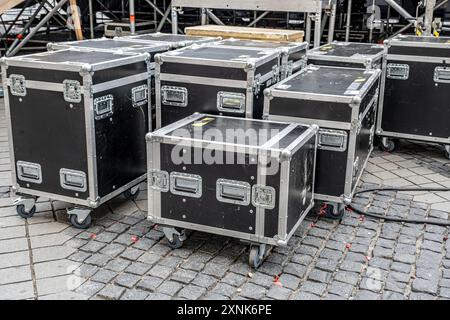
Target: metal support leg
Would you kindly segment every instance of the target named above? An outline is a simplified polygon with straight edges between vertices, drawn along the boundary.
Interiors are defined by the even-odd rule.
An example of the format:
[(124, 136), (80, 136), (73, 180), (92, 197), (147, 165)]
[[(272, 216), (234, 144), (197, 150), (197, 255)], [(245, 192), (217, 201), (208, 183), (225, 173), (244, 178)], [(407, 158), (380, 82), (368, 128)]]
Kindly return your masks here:
[(430, 36), (432, 33), (432, 26), (434, 14), (434, 8), (436, 4), (436, 0), (427, 0), (426, 3), (426, 9), (424, 19), (424, 31), (423, 35), (426, 36)]
[(170, 15), (171, 11), (170, 5), (166, 10), (166, 11), (163, 16), (157, 27), (156, 32), (160, 32), (162, 29), (165, 23), (168, 19), (169, 13)]
[(129, 12), (130, 26), (130, 30), (132, 35), (136, 33), (136, 28), (135, 11), (135, 5), (134, 0), (129, 0)]
[(206, 25), (207, 23), (207, 9), (205, 8), (201, 8), (201, 25)]
[(266, 11), (264, 12), (251, 22), (248, 26), (248, 27), (252, 27), (253, 26), (267, 16), (270, 12), (271, 11)]
[(314, 27), (314, 47), (318, 47), (320, 46), (321, 38), (321, 22), (322, 18), (321, 16), (321, 12), (317, 12), (319, 13), (316, 13), (314, 18), (315, 22)]
[(93, 39), (94, 39), (95, 36), (94, 31), (94, 18), (93, 5), (92, 0), (89, 0), (89, 4), (88, 2), (89, 8), (89, 14), (90, 32), (90, 38)]
[(312, 24), (311, 18), (309, 13), (306, 13), (305, 16), (306, 28), (305, 33), (306, 33), (305, 37), (305, 41), (309, 44), (311, 44), (311, 40)]
[(329, 27), (328, 34), (328, 43), (331, 43), (334, 39), (334, 35), (336, 19), (337, 4), (335, 3), (333, 3), (331, 8), (330, 17)]
[(348, 0), (347, 14), (346, 25), (346, 30), (345, 41), (348, 42), (349, 42), (350, 36), (351, 20), (352, 10), (352, 0)]
[(171, 8), (172, 24), (172, 32), (173, 34), (177, 34), (178, 32), (178, 15), (177, 8), (173, 7)]

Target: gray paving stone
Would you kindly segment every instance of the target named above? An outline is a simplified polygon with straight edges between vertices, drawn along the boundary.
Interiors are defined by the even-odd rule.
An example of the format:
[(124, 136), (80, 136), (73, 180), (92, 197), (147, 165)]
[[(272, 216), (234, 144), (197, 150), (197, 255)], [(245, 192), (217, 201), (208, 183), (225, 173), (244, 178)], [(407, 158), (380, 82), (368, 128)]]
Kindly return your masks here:
[(138, 262), (134, 262), (125, 269), (125, 272), (132, 273), (132, 274), (141, 275), (141, 276), (145, 274), (150, 270), (152, 266), (144, 263)]
[(176, 271), (175, 271), (170, 278), (171, 280), (183, 283), (183, 284), (187, 284), (191, 282), (197, 275), (197, 273), (190, 270), (180, 269)]
[(117, 243), (107, 244), (104, 248), (103, 247), (100, 251), (100, 253), (111, 257), (114, 258), (121, 254), (125, 249), (125, 246), (122, 245)]
[(3, 254), (0, 255), (0, 269), (19, 266), (27, 265), (30, 263), (29, 252), (25, 251), (20, 251), (22, 252), (15, 252), (11, 253)]
[(26, 266), (14, 267), (2, 269), (0, 269), (0, 286), (3, 285), (12, 283), (23, 282), (28, 280), (32, 280), (30, 267), (27, 264)]
[(94, 254), (86, 260), (85, 259), (85, 263), (91, 264), (96, 266), (101, 267), (105, 266), (111, 259), (109, 256), (97, 253), (95, 254)]
[(28, 282), (14, 283), (15, 284), (1, 285), (0, 288), (0, 300), (12, 300), (27, 299), (34, 298), (34, 294), (33, 285), (32, 281), (26, 281)]
[(177, 292), (183, 288), (183, 284), (174, 281), (168, 280), (170, 281), (164, 281), (156, 290), (157, 292), (165, 294), (172, 296), (174, 296)]
[(130, 264), (131, 263), (127, 260), (119, 258), (117, 258), (112, 260), (104, 267), (107, 269), (112, 270), (110, 271), (120, 272), (126, 269)]
[(132, 290), (128, 290), (121, 296), (120, 300), (145, 300), (149, 294), (150, 293), (141, 290), (135, 289), (130, 289)]
[(98, 294), (99, 297), (110, 300), (118, 300), (122, 295), (125, 291), (125, 288), (119, 286), (113, 285), (110, 284), (103, 288)]
[(173, 269), (168, 267), (156, 265), (148, 272), (149, 275), (157, 277), (164, 279), (168, 278), (172, 273), (173, 271)]
[(301, 291), (303, 291), (315, 294), (320, 296), (323, 295), (326, 289), (326, 284), (322, 283), (319, 283), (311, 281), (306, 281), (301, 287)]
[(137, 288), (139, 288), (148, 291), (155, 291), (159, 285), (163, 282), (163, 279), (157, 277), (147, 276), (146, 276), (137, 284)]
[(261, 299), (264, 297), (266, 290), (264, 287), (250, 283), (247, 283), (242, 286), (241, 291), (239, 294), (240, 295), (247, 298), (254, 299)]
[(130, 289), (134, 287), (141, 278), (140, 276), (135, 275), (127, 273), (122, 273), (116, 277), (114, 281), (115, 283), (116, 284)]
[(76, 251), (75, 249), (67, 246), (56, 246), (52, 247), (47, 247), (35, 249), (33, 251), (33, 261), (36, 262), (42, 262), (54, 260), (65, 259)]
[(201, 287), (208, 288), (212, 287), (218, 280), (215, 278), (211, 276), (202, 274), (198, 274), (198, 276), (196, 276), (192, 282), (192, 284), (196, 285)]
[(121, 255), (121, 257), (128, 260), (135, 261), (146, 252), (143, 251), (135, 248), (127, 248)]
[(171, 296), (160, 293), (150, 293), (146, 300), (171, 300)]
[(80, 264), (76, 262), (71, 261), (67, 259), (60, 259), (62, 260), (49, 261), (40, 263), (36, 263), (34, 266), (35, 274), (37, 279), (52, 277), (70, 274), (78, 268), (79, 268)]
[(291, 290), (287, 288), (275, 285), (274, 285), (268, 290), (267, 295), (267, 297), (277, 300), (287, 300), (292, 293), (292, 290)]

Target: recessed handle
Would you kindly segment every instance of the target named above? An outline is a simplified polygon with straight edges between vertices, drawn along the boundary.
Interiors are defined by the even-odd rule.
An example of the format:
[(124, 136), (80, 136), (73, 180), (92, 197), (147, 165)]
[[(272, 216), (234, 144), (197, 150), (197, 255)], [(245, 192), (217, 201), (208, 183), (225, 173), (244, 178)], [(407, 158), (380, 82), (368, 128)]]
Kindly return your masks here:
[(231, 180), (223, 179), (218, 179), (216, 185), (216, 196), (217, 200), (221, 202), (237, 204), (247, 206), (250, 204), (251, 197), (251, 187), (249, 183), (240, 181)]
[(217, 109), (222, 112), (237, 113), (245, 113), (245, 105), (246, 99), (245, 94), (240, 93), (226, 92), (220, 91), (222, 92), (218, 92), (217, 99)]
[(198, 198), (202, 197), (202, 180), (201, 176), (197, 175), (183, 173), (173, 172), (170, 175), (170, 189), (173, 194), (191, 197)]
[(182, 87), (166, 86), (161, 87), (162, 104), (167, 105), (182, 107), (186, 107), (188, 104), (188, 91), (186, 88)]

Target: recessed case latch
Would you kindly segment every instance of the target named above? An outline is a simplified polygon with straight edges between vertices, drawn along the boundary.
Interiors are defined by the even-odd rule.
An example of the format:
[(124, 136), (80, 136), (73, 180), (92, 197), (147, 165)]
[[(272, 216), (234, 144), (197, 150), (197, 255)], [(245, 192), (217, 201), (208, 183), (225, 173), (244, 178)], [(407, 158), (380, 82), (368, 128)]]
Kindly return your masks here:
[(258, 185), (254, 185), (252, 188), (252, 202), (253, 206), (268, 209), (274, 209), (275, 205), (276, 195), (275, 189), (273, 187), (267, 186)]
[(161, 87), (161, 92), (162, 104), (166, 105), (182, 107), (186, 107), (188, 104), (188, 92), (186, 88), (182, 87), (166, 86)]
[(14, 74), (10, 75), (10, 90), (12, 95), (17, 96), (23, 97), (26, 96), (27, 92), (26, 87), (26, 81), (24, 75), (19, 75)]
[(155, 170), (151, 170), (150, 172), (149, 170), (149, 175), (148, 180), (149, 178), (149, 186), (154, 190), (162, 192), (168, 192), (169, 190), (169, 173), (165, 171)]
[(80, 103), (82, 98), (82, 90), (80, 82), (75, 80), (64, 80), (63, 83), (63, 92), (65, 101), (72, 103)]
[(148, 86), (146, 85), (143, 85), (132, 88), (132, 103), (133, 107), (139, 107), (148, 104)]
[(323, 150), (327, 150), (341, 152), (346, 151), (347, 145), (348, 135), (346, 131), (336, 130), (324, 129), (320, 129), (319, 131), (318, 144), (318, 148)]

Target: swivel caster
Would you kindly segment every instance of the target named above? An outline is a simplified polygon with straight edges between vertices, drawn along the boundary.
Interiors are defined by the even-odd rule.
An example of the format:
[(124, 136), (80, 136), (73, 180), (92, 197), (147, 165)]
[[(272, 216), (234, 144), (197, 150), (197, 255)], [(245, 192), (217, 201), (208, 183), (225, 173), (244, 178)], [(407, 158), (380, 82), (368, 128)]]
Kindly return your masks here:
[(136, 200), (140, 192), (140, 188), (138, 184), (137, 186), (134, 187), (126, 190), (123, 193), (123, 195), (126, 199), (131, 200)]
[(380, 145), (380, 148), (382, 151), (391, 153), (391, 152), (395, 151), (396, 147), (396, 143), (394, 140), (386, 138), (382, 138)]
[(23, 218), (26, 219), (33, 217), (36, 211), (35, 200), (36, 199), (30, 198), (21, 198), (23, 197), (19, 198), (14, 201), (14, 205), (16, 205), (16, 210), (18, 215)]
[(345, 209), (344, 205), (340, 204), (330, 204), (326, 203), (321, 207), (320, 211), (320, 215), (326, 218), (334, 220), (342, 220), (343, 217), (345, 213)]
[(446, 145), (445, 148), (445, 154), (446, 158), (450, 160), (450, 145)]
[(182, 247), (186, 238), (185, 231), (177, 228), (164, 227), (163, 229), (163, 233), (164, 233), (168, 241), (168, 246), (172, 249), (178, 249)]
[(72, 208), (74, 209), (68, 209), (67, 212), (69, 216), (69, 219), (73, 227), (79, 229), (86, 229), (90, 227), (92, 223), (91, 213), (91, 209), (76, 208)]
[(250, 247), (249, 260), (249, 265), (255, 269), (259, 268), (264, 260), (267, 256), (266, 244), (260, 244), (258, 245), (251, 245)]

